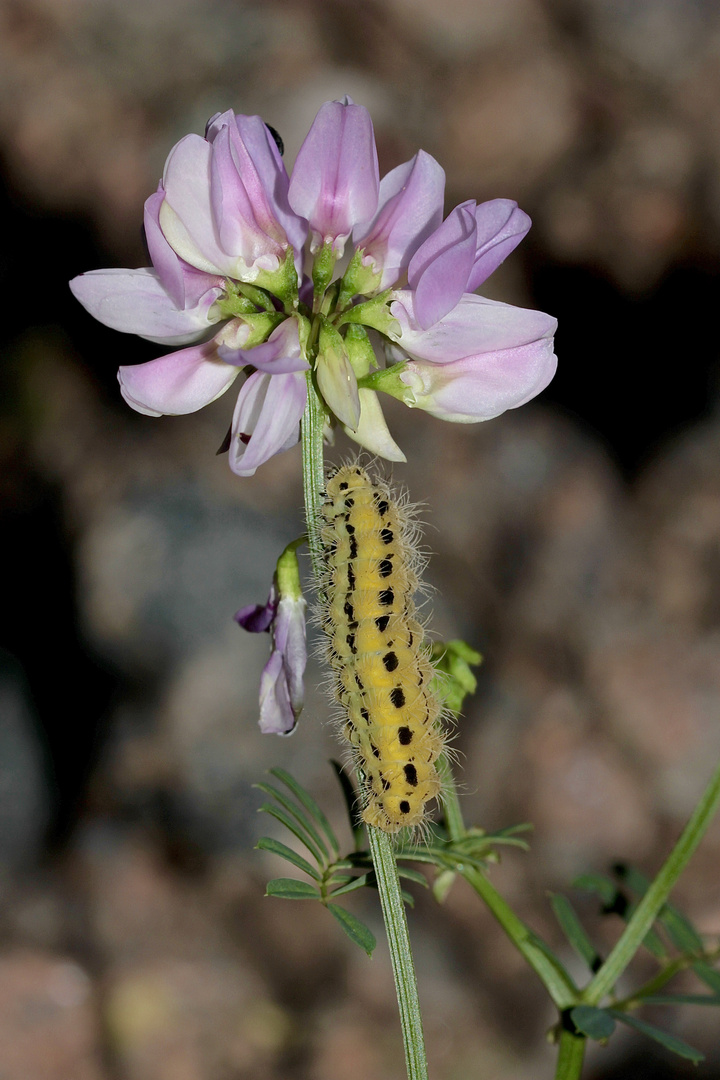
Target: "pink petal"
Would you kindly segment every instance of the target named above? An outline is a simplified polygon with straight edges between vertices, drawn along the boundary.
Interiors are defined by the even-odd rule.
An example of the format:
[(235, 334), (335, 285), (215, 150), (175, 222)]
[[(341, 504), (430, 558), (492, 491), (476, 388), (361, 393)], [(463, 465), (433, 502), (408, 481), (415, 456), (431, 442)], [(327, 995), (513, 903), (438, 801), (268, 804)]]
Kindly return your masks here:
[(118, 377), (123, 397), (136, 411), (149, 415), (178, 415), (194, 412), (218, 398), (231, 385), (238, 373), (238, 369), (217, 359), (214, 341), (176, 352), (139, 365), (119, 367)]
[(555, 374), (557, 359), (554, 354), (552, 337), (544, 337), (537, 341), (511, 349), (486, 353), (441, 365), (411, 360), (400, 375), (401, 381), (414, 392), (416, 407), (422, 408), (438, 418), (453, 422), (468, 423), (490, 419), (509, 409), (523, 405), (547, 386)]
[(212, 148), (201, 136), (190, 134), (181, 140), (170, 153), (166, 162), (163, 182), (165, 197), (159, 212), (159, 223), (164, 235), (175, 252), (190, 265), (207, 273), (236, 276), (237, 262), (219, 244), (212, 210), (210, 190), (211, 186), (210, 175)]
[[(211, 308), (221, 291), (219, 287), (206, 288), (196, 305), (186, 310), (179, 309), (161, 283), (155, 270), (147, 267), (135, 270), (109, 269), (88, 272), (73, 279), (69, 284), (73, 294), (93, 316), (105, 325), (122, 332), (133, 333), (160, 344), (180, 345), (196, 341), (218, 320), (210, 315)], [(214, 280), (203, 275), (206, 284)]]
[(378, 206), (379, 173), (372, 121), (367, 110), (346, 100), (327, 102), (321, 107), (297, 156), (289, 185), (289, 202), (294, 212), (309, 221), (318, 247), (327, 239), (340, 241), (338, 252), (355, 225), (373, 218)]
[(521, 210), (513, 200), (497, 199), (482, 203), (474, 210), (477, 226), (477, 249), (474, 265), (469, 278), (466, 291), (471, 292), (480, 286), (518, 245), (531, 227), (531, 218)]
[(432, 156), (421, 150), (410, 160), (390, 171), (379, 183), (379, 210), (370, 224), (356, 227), (353, 234), (353, 242), (357, 248), (362, 248), (372, 259), (377, 269), (383, 269), (380, 290), (393, 285), (419, 246), (439, 227), (442, 222), (445, 172)]
[(485, 352), (493, 352), (525, 345), (554, 333), (558, 321), (544, 313), (500, 303), (474, 294), (465, 294), (453, 310), (426, 332), (420, 329), (414, 317), (413, 294), (408, 291), (400, 291), (391, 305), (391, 312), (401, 325), (401, 335), (394, 340), (413, 358), (427, 360), (437, 364), (443, 364)]
[(457, 206), (444, 222), (417, 250), (408, 267), (408, 285), (415, 291), (414, 306), (414, 316), (420, 327), (425, 331), (453, 310), (466, 290), (467, 283), (475, 257), (477, 229), (473, 212), (474, 204), (470, 203)]
[(307, 398), (307, 388), (304, 373), (269, 375), (255, 371), (246, 381), (240, 392), (233, 418), (229, 461), (231, 469), (237, 474), (243, 476), (253, 475), (258, 467), (271, 457), (295, 444), (299, 438), (299, 426)]

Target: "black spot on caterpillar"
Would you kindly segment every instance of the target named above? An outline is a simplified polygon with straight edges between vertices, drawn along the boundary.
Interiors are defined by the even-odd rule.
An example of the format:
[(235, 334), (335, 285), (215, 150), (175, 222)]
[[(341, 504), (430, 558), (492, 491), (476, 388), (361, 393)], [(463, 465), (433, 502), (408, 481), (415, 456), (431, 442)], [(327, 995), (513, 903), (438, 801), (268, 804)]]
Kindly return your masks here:
[(366, 781), (363, 820), (388, 832), (419, 825), (424, 820), (426, 804), (440, 793), (440, 783), (435, 764), (444, 744), (439, 724), (440, 702), (431, 688), (433, 671), (413, 598), (418, 582), (417, 570), (420, 562), (415, 543), (416, 528), (403, 503), (394, 497), (387, 483), (355, 465), (342, 466), (328, 477), (321, 525), (325, 571), (320, 587), (325, 597), (319, 620), (327, 635), (327, 659), (332, 668), (335, 693), (343, 711), (343, 733), (350, 742)]

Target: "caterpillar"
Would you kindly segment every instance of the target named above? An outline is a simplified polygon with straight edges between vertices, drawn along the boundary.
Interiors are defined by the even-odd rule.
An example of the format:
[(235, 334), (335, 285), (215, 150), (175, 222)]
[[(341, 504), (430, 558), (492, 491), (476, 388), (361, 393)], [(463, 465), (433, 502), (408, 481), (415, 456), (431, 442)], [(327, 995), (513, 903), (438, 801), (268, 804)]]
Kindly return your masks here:
[(343, 734), (350, 744), (365, 781), (363, 821), (390, 833), (423, 823), (427, 802), (439, 794), (440, 783), (435, 764), (444, 742), (439, 723), (441, 704), (431, 685), (434, 672), (414, 603), (421, 561), (416, 548), (416, 526), (406, 507), (394, 497), (387, 483), (356, 464), (341, 466), (328, 477), (320, 527), (325, 571), (321, 587), (323, 601), (319, 619), (327, 637), (327, 658), (333, 673), (334, 691), (343, 713)]

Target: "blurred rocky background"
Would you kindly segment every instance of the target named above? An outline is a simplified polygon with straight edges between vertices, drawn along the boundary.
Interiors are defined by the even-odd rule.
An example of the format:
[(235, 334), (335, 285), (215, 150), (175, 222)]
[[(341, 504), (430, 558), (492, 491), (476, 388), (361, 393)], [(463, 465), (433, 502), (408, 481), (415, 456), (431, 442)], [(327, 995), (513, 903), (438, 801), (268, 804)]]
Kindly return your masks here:
[[(4, 554), (0, 686), (0, 1070), (3, 1080), (388, 1080), (403, 1072), (392, 981), (383, 943), (371, 962), (346, 941), (323, 909), (263, 898), (264, 882), (284, 869), (252, 846), (273, 823), (258, 818), (256, 783), (273, 764), (285, 766), (310, 787), (342, 829), (341, 800), (326, 759), (339, 754), (312, 666), (304, 722), (290, 741), (262, 738), (257, 729), (257, 685), (268, 642), (241, 633), (230, 618), (238, 606), (265, 598), (276, 555), (302, 527), (298, 450), (273, 460), (253, 479), (239, 480), (215, 454), (233, 410), (231, 393), (196, 416), (155, 420), (135, 415), (119, 399), (115, 368), (154, 357), (158, 347), (105, 330), (72, 301), (66, 280), (87, 268), (145, 265), (141, 211), (173, 143), (222, 108), (260, 114), (283, 134), (290, 164), (319, 104), (347, 92), (373, 111), (383, 173), (423, 146), (447, 168), (448, 208), (464, 198), (514, 197), (535, 219), (531, 236), (490, 282), (493, 297), (550, 311), (560, 318), (558, 379), (536, 403), (482, 426), (458, 428), (389, 403), (389, 424), (410, 462), (393, 473), (425, 508), (436, 633), (464, 637), (484, 653), (479, 692), (457, 730), (468, 819), (490, 828), (532, 820), (532, 851), (506, 855), (492, 877), (532, 925), (563, 949), (545, 894), (565, 889), (575, 874), (625, 858), (654, 874), (692, 807), (720, 751), (720, 428), (717, 319), (720, 258), (720, 6), (712, 0), (0, 0), (0, 277), (4, 301), (0, 411), (0, 500)], [(546, 1080), (554, 1068), (543, 1034), (554, 1018), (544, 995), (469, 891), (458, 884), (443, 909), (421, 894), (411, 920), (435, 1079)], [(705, 933), (720, 934), (720, 823), (710, 831), (675, 896)], [(681, 1077), (691, 1072), (628, 1035), (590, 1052), (588, 1080)], [(687, 1008), (663, 1021), (709, 1056), (696, 1078), (720, 1076), (716, 1016)], [(378, 904), (369, 892), (347, 903), (379, 932)], [(597, 905), (574, 895), (583, 916), (595, 925)], [(618, 927), (606, 918), (596, 932), (608, 944)]]

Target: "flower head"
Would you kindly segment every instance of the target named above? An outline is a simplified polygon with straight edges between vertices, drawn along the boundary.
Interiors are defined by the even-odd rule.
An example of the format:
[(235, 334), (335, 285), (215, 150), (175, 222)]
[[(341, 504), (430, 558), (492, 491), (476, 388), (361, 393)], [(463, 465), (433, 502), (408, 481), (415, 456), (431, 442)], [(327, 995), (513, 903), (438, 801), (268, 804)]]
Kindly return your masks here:
[[(187, 135), (170, 151), (160, 186), (145, 204), (145, 232), (152, 265), (138, 270), (93, 270), (72, 280), (71, 290), (88, 311), (108, 326), (177, 349), (143, 364), (119, 368), (121, 392), (133, 409), (152, 416), (192, 412), (217, 399), (242, 375), (228, 446), (230, 467), (239, 475), (252, 475), (261, 464), (298, 441), (310, 372), (334, 424), (340, 424), (361, 445), (392, 460), (405, 460), (385, 425), (378, 390), (454, 423), (483, 420), (526, 402), (548, 384), (555, 370), (553, 318), (479, 298), (473, 293), (526, 235), (531, 220), (509, 199), (461, 203), (443, 221), (444, 171), (424, 150), (380, 178), (372, 123), (367, 110), (347, 98), (321, 106), (288, 177), (273, 134), (260, 117), (218, 113), (208, 123), (205, 136)], [(335, 277), (335, 266), (351, 235), (354, 247), (342, 276)], [(310, 276), (303, 276), (308, 246), (312, 264)]]

